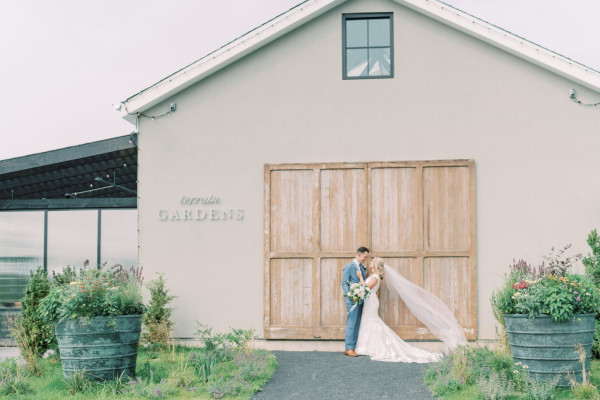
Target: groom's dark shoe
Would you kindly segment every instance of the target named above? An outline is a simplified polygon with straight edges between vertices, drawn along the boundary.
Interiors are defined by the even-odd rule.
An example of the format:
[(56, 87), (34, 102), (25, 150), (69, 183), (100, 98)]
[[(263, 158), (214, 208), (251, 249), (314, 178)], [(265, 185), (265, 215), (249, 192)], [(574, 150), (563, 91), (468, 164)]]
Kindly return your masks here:
[(357, 357), (359, 355), (353, 350), (355, 349), (345, 350), (345, 355), (353, 357)]

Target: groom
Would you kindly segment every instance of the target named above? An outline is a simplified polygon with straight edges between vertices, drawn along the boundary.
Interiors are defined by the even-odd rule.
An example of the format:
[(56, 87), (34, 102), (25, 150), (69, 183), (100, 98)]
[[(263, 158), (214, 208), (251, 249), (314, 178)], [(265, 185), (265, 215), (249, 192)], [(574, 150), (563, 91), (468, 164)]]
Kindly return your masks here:
[[(354, 304), (352, 300), (345, 296), (345, 302), (348, 311), (345, 332), (345, 355), (353, 357), (358, 356), (355, 349), (358, 336), (362, 314), (363, 304), (361, 303), (351, 311), (350, 310)], [(365, 247), (360, 247), (357, 252), (355, 259), (343, 268), (342, 277), (342, 287), (343, 293), (348, 293), (351, 283), (360, 282), (357, 273), (360, 269), (362, 276), (366, 281), (366, 270), (364, 266), (369, 256), (369, 249)]]

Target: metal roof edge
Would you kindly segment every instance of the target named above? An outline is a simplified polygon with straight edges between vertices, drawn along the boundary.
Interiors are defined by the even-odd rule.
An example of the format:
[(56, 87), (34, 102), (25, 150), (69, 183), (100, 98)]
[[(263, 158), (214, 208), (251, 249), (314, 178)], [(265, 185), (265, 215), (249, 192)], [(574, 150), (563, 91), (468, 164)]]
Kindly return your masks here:
[(121, 116), (131, 122), (135, 122), (135, 118), (138, 112), (142, 112), (165, 100), (174, 94), (192, 85), (232, 63), (282, 36), (288, 32), (321, 15), (332, 8), (348, 0), (307, 0), (214, 51), (123, 101), (121, 109)]
[(600, 72), (592, 68), (571, 59), (537, 44), (477, 17), (465, 12), (439, 0), (392, 0), (398, 3), (438, 21), (523, 59), (600, 93)]
[[(121, 109), (121, 116), (130, 122), (135, 123), (137, 113), (142, 112), (163, 101), (184, 89), (282, 36), (286, 33), (307, 22), (347, 0), (308, 0), (283, 13), (174, 73), (123, 101)], [(575, 82), (600, 94), (600, 72), (525, 39), (443, 2), (438, 0), (391, 0), (456, 29)]]
[(130, 135), (126, 135), (117, 137), (58, 149), (4, 160), (0, 160), (0, 175), (6, 174), (28, 169), (70, 161), (87, 157), (117, 151), (131, 149), (136, 147), (130, 140)]

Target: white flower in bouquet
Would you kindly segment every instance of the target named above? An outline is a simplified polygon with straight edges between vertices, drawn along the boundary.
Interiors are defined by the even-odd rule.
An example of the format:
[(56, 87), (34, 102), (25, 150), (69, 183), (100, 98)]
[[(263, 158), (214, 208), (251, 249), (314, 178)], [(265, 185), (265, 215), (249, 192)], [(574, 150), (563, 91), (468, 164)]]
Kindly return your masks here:
[(354, 283), (350, 285), (349, 292), (344, 294), (345, 297), (347, 297), (356, 303), (352, 309), (354, 309), (358, 305), (360, 301), (365, 299), (370, 295), (370, 290), (366, 284), (362, 283)]

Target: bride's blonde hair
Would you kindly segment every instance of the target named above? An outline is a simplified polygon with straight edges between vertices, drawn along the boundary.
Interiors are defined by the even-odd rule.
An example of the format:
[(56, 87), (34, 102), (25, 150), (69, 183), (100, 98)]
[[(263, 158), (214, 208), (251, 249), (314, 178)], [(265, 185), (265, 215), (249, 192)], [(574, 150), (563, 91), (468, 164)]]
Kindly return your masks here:
[(374, 265), (379, 276), (382, 281), (384, 278), (384, 261), (382, 258), (378, 257), (374, 257), (373, 260)]

